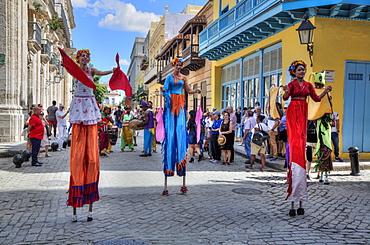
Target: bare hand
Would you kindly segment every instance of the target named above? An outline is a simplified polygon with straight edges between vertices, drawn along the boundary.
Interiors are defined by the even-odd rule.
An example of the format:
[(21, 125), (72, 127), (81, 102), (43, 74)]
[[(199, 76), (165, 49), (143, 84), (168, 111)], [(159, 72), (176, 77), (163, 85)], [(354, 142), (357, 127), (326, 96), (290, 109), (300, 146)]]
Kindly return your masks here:
[(165, 90), (163, 86), (161, 86), (160, 89), (163, 93)]
[(199, 89), (198, 89), (195, 91), (199, 94), (203, 91)]
[(113, 68), (112, 71), (114, 74), (114, 71), (118, 68)]
[(283, 85), (282, 87), (285, 92), (288, 92), (288, 86), (287, 85)]
[(327, 93), (331, 91), (332, 91), (332, 86), (328, 85), (330, 86), (327, 86), (325, 90)]

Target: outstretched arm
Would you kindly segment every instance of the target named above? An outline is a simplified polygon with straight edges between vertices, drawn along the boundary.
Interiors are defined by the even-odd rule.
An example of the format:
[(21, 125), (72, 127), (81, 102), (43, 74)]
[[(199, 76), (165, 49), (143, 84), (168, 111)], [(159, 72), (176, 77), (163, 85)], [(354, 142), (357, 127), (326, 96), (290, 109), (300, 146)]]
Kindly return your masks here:
[(92, 74), (93, 75), (103, 76), (104, 75), (108, 75), (112, 73), (117, 69), (115, 68), (111, 69), (113, 70), (107, 71), (100, 71), (94, 68), (91, 68)]
[(189, 86), (186, 78), (185, 77), (184, 83), (185, 89), (188, 94), (201, 93), (201, 90), (199, 89), (194, 90), (190, 89), (190, 86)]

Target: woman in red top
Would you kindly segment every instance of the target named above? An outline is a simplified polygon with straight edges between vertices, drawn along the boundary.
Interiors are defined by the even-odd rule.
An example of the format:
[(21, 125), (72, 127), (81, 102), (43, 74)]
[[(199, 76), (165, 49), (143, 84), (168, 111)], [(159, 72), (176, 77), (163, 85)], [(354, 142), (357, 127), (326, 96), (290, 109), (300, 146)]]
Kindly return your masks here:
[(300, 206), (297, 210), (298, 215), (304, 215), (304, 210), (302, 207), (302, 201), (307, 201), (308, 197), (307, 192), (307, 185), (305, 165), (306, 160), (305, 156), (306, 142), (306, 135), (308, 119), (308, 106), (306, 99), (309, 95), (314, 101), (319, 102), (332, 89), (329, 85), (324, 92), (318, 96), (316, 93), (312, 84), (303, 80), (306, 72), (306, 64), (302, 61), (293, 61), (289, 68), (290, 74), (295, 79), (287, 85), (283, 86), (284, 94), (282, 99), (287, 100), (291, 97), (291, 101), (287, 110), (286, 116), (287, 120), (287, 125), (288, 139), (290, 147), (290, 160), (287, 181), (289, 185), (287, 192), (288, 192), (287, 199), (291, 200), (292, 206), (289, 215), (294, 216), (296, 215), (296, 211), (294, 208), (294, 201), (300, 201)]

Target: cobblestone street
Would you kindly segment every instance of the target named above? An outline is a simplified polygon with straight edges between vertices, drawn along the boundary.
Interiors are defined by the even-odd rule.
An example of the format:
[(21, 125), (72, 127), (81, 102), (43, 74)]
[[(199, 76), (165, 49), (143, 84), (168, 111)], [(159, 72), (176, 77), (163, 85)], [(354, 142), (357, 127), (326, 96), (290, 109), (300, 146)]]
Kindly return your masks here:
[(226, 166), (212, 163), (207, 160), (188, 164), (186, 184), (190, 191), (185, 195), (180, 194), (182, 179), (176, 176), (168, 179), (170, 196), (162, 196), (163, 180), (161, 157), (160, 153), (154, 153), (152, 157), (144, 158), (139, 157), (141, 146), (134, 152), (119, 152), (119, 142), (109, 156), (101, 159), (100, 201), (94, 203), (94, 221), (87, 222), (87, 206), (77, 210), (78, 220), (77, 224), (71, 221), (72, 208), (66, 206), (69, 177), (69, 148), (63, 152), (52, 152), (53, 157), (40, 159), (45, 164), (41, 167), (31, 167), (30, 162), (24, 163), (21, 168), (15, 168), (11, 158), (0, 158), (0, 178), (1, 190), (0, 213), (0, 244), (90, 244), (113, 239), (128, 239), (140, 241), (149, 244), (370, 244), (370, 170), (361, 171), (362, 176), (350, 176), (348, 171), (331, 173), (331, 185), (324, 185), (313, 179), (309, 184), (309, 202), (304, 204), (306, 215), (293, 217), (288, 216), (290, 205), (285, 199), (286, 188), (284, 172), (267, 168), (265, 172), (258, 171), (260, 164), (255, 164), (255, 169), (246, 172), (243, 157), (236, 155), (236, 163)]

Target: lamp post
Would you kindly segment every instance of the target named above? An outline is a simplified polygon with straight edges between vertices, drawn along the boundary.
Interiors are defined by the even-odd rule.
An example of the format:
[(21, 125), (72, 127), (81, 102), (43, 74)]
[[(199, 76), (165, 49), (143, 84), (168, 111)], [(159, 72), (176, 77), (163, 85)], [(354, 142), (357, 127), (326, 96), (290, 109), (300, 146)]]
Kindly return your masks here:
[(313, 53), (313, 40), (312, 42), (313, 37), (313, 33), (316, 28), (308, 19), (308, 15), (306, 14), (303, 15), (305, 16), (301, 17), (304, 19), (296, 31), (298, 31), (299, 36), (301, 45), (302, 44), (307, 44), (307, 51), (308, 51), (311, 64), (311, 68), (313, 65), (312, 59)]

